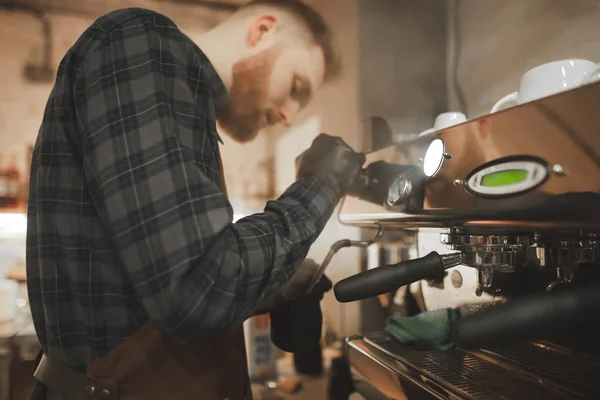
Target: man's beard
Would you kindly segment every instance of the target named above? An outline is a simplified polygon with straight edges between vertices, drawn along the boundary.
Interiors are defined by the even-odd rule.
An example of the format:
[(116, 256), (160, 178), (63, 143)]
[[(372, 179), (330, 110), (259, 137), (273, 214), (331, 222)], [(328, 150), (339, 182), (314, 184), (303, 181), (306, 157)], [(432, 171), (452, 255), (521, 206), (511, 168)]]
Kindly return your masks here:
[(219, 124), (230, 137), (239, 142), (248, 142), (254, 139), (267, 122), (266, 116), (269, 111), (268, 91), (269, 87), (269, 81), (279, 50), (276, 46), (238, 62), (233, 66), (232, 83), (229, 93), (230, 97), (229, 103), (219, 110)]

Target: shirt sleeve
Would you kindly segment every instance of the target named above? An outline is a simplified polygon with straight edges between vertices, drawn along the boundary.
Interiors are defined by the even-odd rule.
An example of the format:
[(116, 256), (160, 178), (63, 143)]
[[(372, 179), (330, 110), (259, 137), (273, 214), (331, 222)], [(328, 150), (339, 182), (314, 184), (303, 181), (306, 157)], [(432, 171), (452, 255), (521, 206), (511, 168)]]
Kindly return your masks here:
[[(218, 156), (218, 150), (199, 151), (209, 145), (208, 135), (216, 134), (206, 126), (210, 98), (206, 74), (184, 43), (167, 39), (161, 32), (146, 30), (144, 34), (130, 36), (105, 34), (77, 71), (73, 86), (83, 154), (82, 161), (87, 185), (96, 207), (140, 302), (157, 328), (176, 337), (187, 340), (209, 337), (239, 325), (250, 316), (260, 299), (285, 283), (303, 261), (311, 245), (321, 232), (340, 197), (328, 182), (315, 178), (296, 181), (278, 200), (268, 202), (263, 213), (250, 216), (232, 224), (232, 207), (207, 171)], [(192, 129), (200, 144), (194, 149), (181, 142), (181, 136), (186, 129)]]

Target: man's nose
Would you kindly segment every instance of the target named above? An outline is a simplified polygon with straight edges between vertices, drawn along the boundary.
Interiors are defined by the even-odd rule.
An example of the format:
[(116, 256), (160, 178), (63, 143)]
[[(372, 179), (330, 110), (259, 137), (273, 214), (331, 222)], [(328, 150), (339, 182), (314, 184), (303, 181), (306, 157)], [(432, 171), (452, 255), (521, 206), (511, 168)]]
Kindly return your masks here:
[(288, 127), (291, 125), (298, 111), (298, 107), (296, 105), (290, 104), (289, 103), (279, 109), (279, 111), (280, 123), (285, 126)]
[(281, 109), (279, 113), (279, 117), (280, 123), (286, 127), (288, 127), (290, 126), (292, 121), (289, 115), (285, 110)]

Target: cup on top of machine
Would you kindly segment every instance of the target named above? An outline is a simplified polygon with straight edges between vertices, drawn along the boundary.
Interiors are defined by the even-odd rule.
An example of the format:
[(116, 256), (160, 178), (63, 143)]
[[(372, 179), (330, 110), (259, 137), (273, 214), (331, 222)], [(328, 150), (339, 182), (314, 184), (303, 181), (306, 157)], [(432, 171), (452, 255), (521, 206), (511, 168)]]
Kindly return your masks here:
[(457, 125), (467, 120), (465, 114), (458, 112), (446, 112), (438, 115), (435, 120), (433, 128), (428, 129), (420, 133), (419, 136), (421, 136), (440, 130), (448, 128), (452, 126)]
[(519, 90), (505, 96), (496, 103), (491, 110), (491, 114), (506, 108), (535, 100), (565, 91), (596, 82), (600, 80), (600, 66), (593, 62), (586, 60), (561, 60), (544, 64), (531, 69), (522, 76), (520, 84)]

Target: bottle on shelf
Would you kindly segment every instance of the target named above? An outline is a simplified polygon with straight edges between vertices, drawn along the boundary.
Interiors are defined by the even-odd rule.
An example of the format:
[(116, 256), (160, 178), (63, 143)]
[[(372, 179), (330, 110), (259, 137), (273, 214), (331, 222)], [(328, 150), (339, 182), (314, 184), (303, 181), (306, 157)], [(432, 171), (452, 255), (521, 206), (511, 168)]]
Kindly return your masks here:
[(18, 206), (21, 191), (20, 182), (20, 173), (18, 167), (16, 154), (11, 157), (10, 163), (7, 167), (1, 163), (2, 157), (2, 153), (0, 153), (0, 208), (14, 208)]
[(21, 174), (19, 166), (19, 158), (17, 154), (13, 154), (8, 168), (8, 173), (10, 185), (10, 194), (12, 203), (15, 207), (18, 206), (21, 198)]
[(10, 198), (9, 193), (9, 179), (8, 174), (5, 168), (4, 161), (4, 153), (0, 150), (0, 208), (6, 208), (8, 203), (8, 199)]

